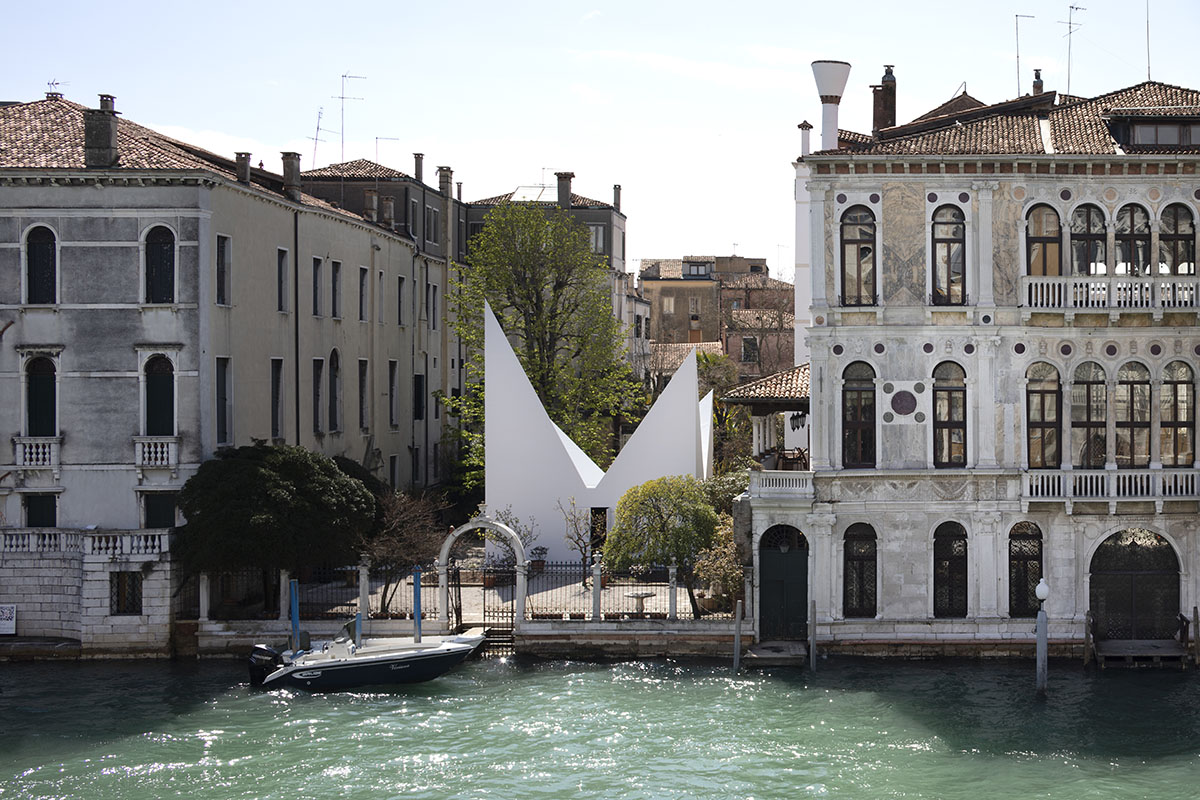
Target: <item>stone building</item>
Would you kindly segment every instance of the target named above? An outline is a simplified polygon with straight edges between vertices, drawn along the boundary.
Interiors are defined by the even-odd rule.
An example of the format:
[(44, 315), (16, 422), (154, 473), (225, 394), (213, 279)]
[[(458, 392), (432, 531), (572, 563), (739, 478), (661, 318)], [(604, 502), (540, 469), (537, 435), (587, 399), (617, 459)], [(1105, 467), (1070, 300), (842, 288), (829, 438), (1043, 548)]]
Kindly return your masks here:
[[(283, 176), (253, 168), (248, 152), (230, 160), (119, 118), (112, 96), (101, 95), (99, 109), (88, 109), (51, 92), (43, 101), (0, 106), (0, 393), (0, 418), (13, 439), (9, 458), (0, 467), (0, 604), (17, 606), (17, 634), (76, 639), (85, 653), (166, 652), (174, 583), (168, 531), (178, 520), (176, 497), (181, 486), (216, 449), (261, 440), (298, 445), (362, 462), (395, 487), (424, 486), (440, 480), (442, 416), (433, 391), (439, 386), (457, 387), (457, 353), (441, 318), (446, 256), (422, 248), (379, 216), (348, 212), (301, 190), (300, 156), (285, 152)], [(448, 195), (428, 188), (426, 207), (444, 208)]]
[(870, 135), (838, 135), (837, 111), (850, 66), (838, 61), (813, 64), (824, 108), (822, 150), (809, 153), (807, 125), (797, 163), (797, 304), (813, 323), (798, 333), (811, 352), (811, 472), (768, 475), (751, 488), (759, 634), (768, 639), (805, 636), (813, 603), (818, 647), (901, 653), (904, 645), (943, 651), (1028, 652), (1037, 605), (1033, 587), (1046, 578), (1051, 640), (1078, 647), (1090, 612), (1100, 637), (1150, 639), (1174, 636), (1180, 611), (1190, 617), (1199, 602), (1195, 401), (1200, 349), (1195, 220), (1200, 210), (1200, 92), (1152, 81), (1091, 98), (1062, 96), (1035, 82), (1032, 94), (990, 106), (974, 101), (895, 126), (896, 79), (890, 68), (876, 91), (876, 130)]

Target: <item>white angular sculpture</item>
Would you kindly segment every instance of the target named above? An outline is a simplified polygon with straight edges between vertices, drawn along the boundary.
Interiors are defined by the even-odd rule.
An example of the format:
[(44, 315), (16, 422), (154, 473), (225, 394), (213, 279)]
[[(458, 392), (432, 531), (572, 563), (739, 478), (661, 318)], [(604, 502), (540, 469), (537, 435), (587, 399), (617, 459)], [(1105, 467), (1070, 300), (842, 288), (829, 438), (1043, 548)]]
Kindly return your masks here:
[(574, 560), (579, 556), (566, 545), (564, 520), (558, 504), (569, 509), (573, 497), (577, 509), (606, 508), (610, 516), (622, 494), (633, 486), (662, 476), (689, 474), (703, 480), (710, 474), (712, 458), (712, 392), (697, 403), (698, 386), (695, 353), (689, 355), (606, 472), (600, 469), (547, 415), (489, 306), (485, 310), (485, 503), (490, 514), (508, 508), (521, 522), (536, 524), (537, 544), (547, 547), (549, 560)]

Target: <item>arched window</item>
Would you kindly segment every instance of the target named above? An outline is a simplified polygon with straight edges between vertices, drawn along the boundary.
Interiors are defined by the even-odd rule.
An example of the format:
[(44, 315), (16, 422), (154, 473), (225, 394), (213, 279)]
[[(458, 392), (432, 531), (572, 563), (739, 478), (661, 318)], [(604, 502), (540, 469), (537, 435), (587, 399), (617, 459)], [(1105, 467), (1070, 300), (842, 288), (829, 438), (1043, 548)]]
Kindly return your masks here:
[(855, 362), (846, 367), (843, 373), (844, 380), (842, 410), (843, 440), (843, 467), (874, 467), (876, 463), (875, 442), (875, 373), (871, 366), (863, 362)]
[(1115, 233), (1117, 253), (1115, 274), (1136, 276), (1147, 275), (1151, 273), (1150, 244), (1151, 239), (1149, 214), (1142, 206), (1135, 204), (1128, 204), (1118, 211), (1115, 224)]
[(943, 362), (934, 369), (934, 467), (962, 467), (966, 465), (967, 435), (965, 370), (955, 362)]
[(57, 406), (56, 399), (56, 369), (52, 360), (45, 357), (38, 357), (29, 361), (26, 367), (26, 403), (27, 435), (31, 437), (53, 437), (58, 435), (56, 417)]
[(1118, 467), (1145, 467), (1149, 465), (1150, 455), (1150, 418), (1151, 400), (1150, 371), (1144, 366), (1135, 362), (1127, 362), (1118, 369), (1116, 393), (1114, 400), (1116, 423), (1116, 463)]
[(1028, 274), (1032, 276), (1061, 276), (1061, 233), (1059, 216), (1054, 209), (1046, 205), (1038, 205), (1031, 209), (1027, 217), (1027, 231), (1026, 235)]
[(174, 371), (171, 361), (162, 355), (155, 355), (146, 362), (145, 369), (145, 436), (175, 436)]
[(1035, 590), (1042, 576), (1042, 534), (1037, 525), (1030, 522), (1018, 522), (1011, 530), (1009, 536), (1009, 616), (1014, 617), (1035, 617), (1040, 606)]
[(844, 213), (841, 225), (842, 255), (842, 306), (875, 306), (876, 227), (873, 213), (865, 206), (854, 206)]
[(966, 303), (965, 276), (965, 218), (962, 210), (955, 206), (943, 206), (935, 211), (933, 218), (933, 282), (932, 305), (961, 305)]
[(1107, 273), (1105, 219), (1100, 209), (1093, 205), (1082, 205), (1073, 212), (1071, 219), (1071, 246), (1073, 275), (1098, 275)]
[(1195, 275), (1195, 232), (1192, 213), (1189, 208), (1177, 203), (1168, 206), (1163, 213), (1160, 227), (1159, 270), (1160, 274), (1177, 275)]
[(1085, 362), (1076, 368), (1071, 389), (1071, 443), (1074, 467), (1097, 469), (1104, 468), (1106, 459), (1106, 419), (1107, 415), (1106, 376), (1102, 367), (1094, 362)]
[(934, 536), (934, 617), (960, 618), (967, 616), (967, 541), (965, 529), (956, 522), (944, 522), (936, 530)]
[(174, 302), (175, 246), (175, 237), (171, 230), (163, 226), (156, 226), (147, 233), (145, 244), (145, 303), (162, 304)]
[(1195, 415), (1194, 374), (1190, 366), (1181, 361), (1174, 361), (1165, 366), (1160, 403), (1161, 420), (1160, 435), (1161, 462), (1163, 466), (1185, 467), (1192, 466), (1195, 460)]
[(1031, 469), (1057, 469), (1061, 467), (1060, 443), (1061, 391), (1058, 371), (1051, 365), (1045, 362), (1036, 362), (1029, 367), (1026, 373), (1027, 383), (1027, 438), (1028, 464)]
[(877, 612), (876, 586), (877, 560), (876, 536), (872, 527), (864, 523), (855, 523), (847, 529), (844, 539), (843, 602), (844, 616), (848, 618), (873, 618)]
[(39, 226), (30, 230), (26, 238), (26, 303), (31, 304), (53, 304), (57, 302), (56, 293), (56, 237), (50, 229), (44, 226)]
[(341, 411), (340, 407), (341, 393), (341, 379), (339, 355), (335, 348), (330, 354), (329, 361), (328, 382), (328, 430), (332, 432), (341, 430)]

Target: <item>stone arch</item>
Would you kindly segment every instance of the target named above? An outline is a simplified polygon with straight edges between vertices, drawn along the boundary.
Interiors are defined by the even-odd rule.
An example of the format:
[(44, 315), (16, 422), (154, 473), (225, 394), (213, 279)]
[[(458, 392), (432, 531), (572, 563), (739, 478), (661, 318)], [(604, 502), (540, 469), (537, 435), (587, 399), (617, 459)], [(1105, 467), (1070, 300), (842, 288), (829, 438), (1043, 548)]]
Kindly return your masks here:
[(519, 537), (511, 528), (504, 524), (487, 518), (476, 518), (450, 532), (444, 541), (436, 565), (439, 576), (439, 605), (438, 612), (439, 622), (445, 625), (449, 624), (449, 605), (448, 568), (450, 552), (454, 544), (463, 534), (476, 529), (488, 529), (500, 534), (512, 549), (516, 558), (514, 604), (514, 633), (519, 630), (524, 621), (527, 590), (527, 574), (528, 564), (524, 546)]
[(1088, 562), (1088, 604), (1097, 625), (1097, 637), (1110, 639), (1168, 639), (1175, 635), (1180, 612), (1182, 565), (1175, 543), (1161, 534), (1145, 528), (1130, 526), (1104, 537), (1092, 548)]
[(808, 607), (809, 540), (801, 530), (789, 524), (781, 523), (770, 526), (760, 535), (755, 543), (759, 574), (758, 622), (762, 639), (805, 639), (808, 635), (807, 615)]

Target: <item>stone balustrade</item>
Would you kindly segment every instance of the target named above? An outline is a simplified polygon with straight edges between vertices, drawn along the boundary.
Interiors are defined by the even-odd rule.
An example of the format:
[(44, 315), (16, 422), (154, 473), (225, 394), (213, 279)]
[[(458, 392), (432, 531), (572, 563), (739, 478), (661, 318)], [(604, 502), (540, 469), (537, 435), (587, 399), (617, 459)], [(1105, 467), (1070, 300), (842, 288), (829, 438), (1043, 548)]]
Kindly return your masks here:
[(1118, 275), (1098, 275), (1092, 276), (1024, 276), (1021, 280), (1023, 306), (1026, 312), (1056, 310), (1071, 312), (1105, 312), (1112, 314), (1124, 311), (1152, 312), (1159, 317), (1163, 311), (1178, 310), (1193, 310), (1200, 307), (1200, 279), (1192, 275), (1139, 276)]
[(106, 556), (127, 556), (156, 555), (169, 551), (169, 531), (139, 532), (85, 532), (45, 529), (13, 529), (0, 532), (0, 553), (37, 553), (56, 554), (71, 553)]
[(813, 495), (813, 472), (781, 470), (750, 471), (749, 495), (754, 498), (812, 499)]
[(1030, 502), (1052, 501), (1066, 503), (1069, 513), (1072, 502), (1108, 502), (1113, 509), (1118, 501), (1154, 501), (1159, 512), (1165, 500), (1199, 500), (1200, 472), (1193, 468), (1176, 469), (1168, 468), (1154, 469), (1137, 469), (1091, 470), (1032, 470), (1022, 473), (1022, 503), (1026, 509)]

